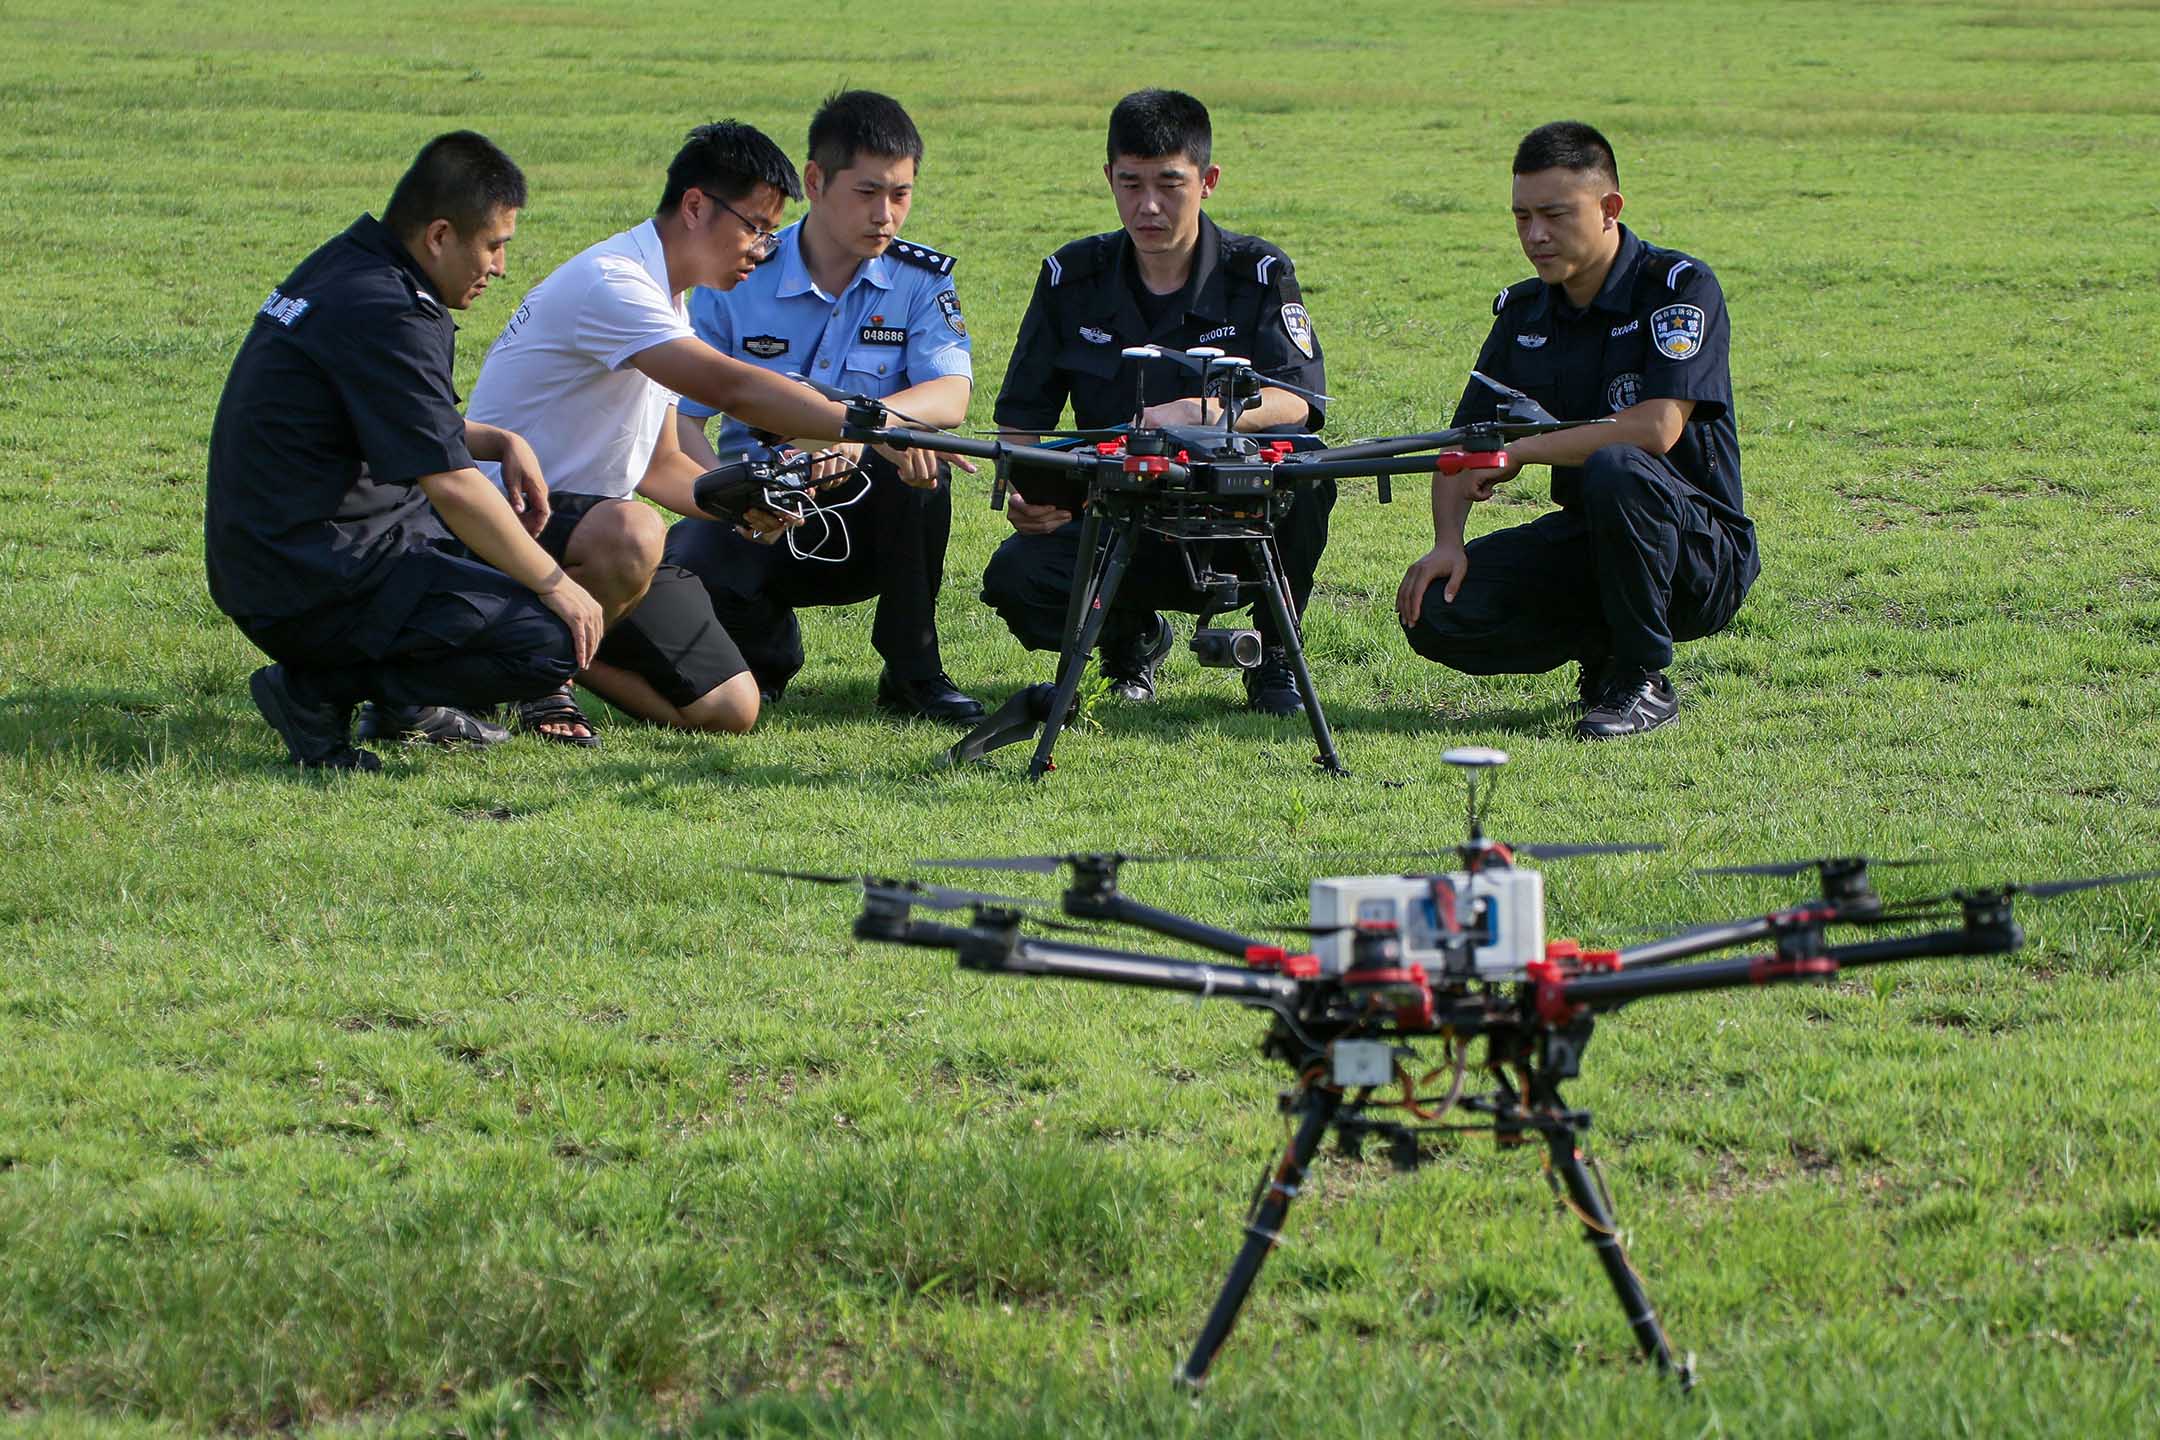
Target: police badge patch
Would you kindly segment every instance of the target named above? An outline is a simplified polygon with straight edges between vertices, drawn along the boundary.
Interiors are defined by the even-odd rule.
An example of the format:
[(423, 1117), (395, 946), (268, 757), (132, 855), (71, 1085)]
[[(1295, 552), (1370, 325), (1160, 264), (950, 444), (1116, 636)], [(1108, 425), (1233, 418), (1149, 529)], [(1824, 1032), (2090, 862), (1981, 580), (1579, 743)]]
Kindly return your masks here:
[(1627, 372), (1614, 377), (1608, 384), (1606, 398), (1610, 410), (1616, 413), (1640, 402), (1643, 376), (1635, 372)]
[(1658, 351), (1670, 359), (1683, 360), (1691, 358), (1701, 347), (1706, 319), (1704, 311), (1699, 307), (1687, 304), (1677, 304), (1664, 307), (1654, 312), (1650, 318), (1652, 337)]
[(956, 293), (951, 290), (944, 290), (937, 295), (936, 302), (948, 326), (956, 336), (966, 337), (968, 332)]
[(772, 335), (752, 335), (742, 341), (742, 348), (747, 354), (763, 359), (779, 358), (789, 350), (789, 343), (785, 338)]
[(1316, 355), (1314, 332), (1305, 307), (1301, 304), (1295, 303), (1283, 306), (1281, 313), (1282, 324), (1291, 341), (1308, 360)]

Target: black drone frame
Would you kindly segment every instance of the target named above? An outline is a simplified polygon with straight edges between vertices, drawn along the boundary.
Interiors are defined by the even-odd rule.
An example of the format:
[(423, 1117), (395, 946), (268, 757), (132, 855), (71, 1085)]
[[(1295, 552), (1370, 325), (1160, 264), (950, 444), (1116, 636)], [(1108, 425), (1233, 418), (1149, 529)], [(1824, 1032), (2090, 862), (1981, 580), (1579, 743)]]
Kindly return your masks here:
[[(1351, 958), (1341, 973), (1322, 974), (1318, 959), (1115, 895), (1115, 870), (1125, 855), (1095, 854), (976, 864), (1018, 870), (1070, 864), (1076, 876), (1065, 911), (1119, 921), (1240, 957), (1241, 964), (1201, 961), (1022, 934), (1024, 901), (897, 882), (867, 881), (854, 933), (860, 939), (952, 950), (969, 970), (1144, 987), (1231, 1001), (1271, 1015), (1262, 1053), (1287, 1064), (1295, 1080), (1278, 1098), (1293, 1130), (1282, 1159), (1265, 1174), (1246, 1215), (1245, 1238), (1178, 1378), (1199, 1387), (1233, 1326), (1326, 1134), (1333, 1130), (1346, 1154), (1379, 1140), (1398, 1169), (1415, 1168), (1430, 1145), (1488, 1132), (1500, 1148), (1542, 1143), (1548, 1182), (1597, 1255), (1642, 1354), (1687, 1389), (1695, 1382), (1692, 1356), (1679, 1361), (1619, 1238), (1610, 1197), (1584, 1146), (1591, 1115), (1565, 1101), (1561, 1088), (1576, 1077), (1597, 1016), (1635, 1001), (1674, 994), (1827, 980), (1846, 970), (1923, 958), (2006, 953), (2024, 944), (2011, 902), (2020, 892), (2036, 898), (2151, 877), (2153, 873), (1991, 888), (1888, 904), (1874, 893), (1859, 857), (1741, 870), (1785, 875), (1810, 866), (1821, 871), (1823, 899), (1610, 952), (1558, 941), (1519, 978), (1478, 979), (1469, 963), (1469, 937), (1452, 940), (1445, 974), (1407, 963), (1392, 923), (1335, 927), (1355, 932)], [(1512, 864), (1509, 847), (1482, 838), (1474, 829), (1458, 860), (1470, 872)], [(1938, 926), (1881, 939), (1832, 943), (1825, 933), (1835, 927)], [(975, 912), (966, 926), (917, 919), (912, 911), (923, 904)], [(1475, 1069), (1493, 1082), (1484, 1094), (1464, 1091), (1475, 1040), (1484, 1044)], [(1762, 941), (1771, 948), (1744, 958), (1696, 958)], [(1419, 1073), (1418, 1043), (1439, 1044), (1443, 1060)]]
[[(814, 386), (847, 406), (844, 440), (992, 460), (998, 468), (990, 503), (1001, 509), (1014, 472), (1056, 476), (1077, 490), (1083, 518), (1079, 549), (1084, 562), (1069, 597), (1055, 682), (1027, 687), (1004, 702), (946, 753), (952, 764), (975, 760), (992, 750), (1039, 735), (1027, 775), (1038, 780), (1053, 768), (1054, 744), (1069, 718), (1084, 672), (1143, 534), (1161, 535), (1179, 548), (1191, 586), (1205, 598), (1201, 624), (1246, 602), (1265, 607), (1298, 685), (1318, 753), (1314, 762), (1333, 775), (1348, 774), (1317, 695), (1276, 537), (1277, 525), (1302, 488), (1323, 479), (1375, 477), (1385, 504), (1392, 476), (1505, 464), (1508, 440), (1611, 420), (1559, 421), (1527, 396), (1479, 374), (1477, 378), (1502, 396), (1495, 419), (1440, 431), (1297, 452), (1288, 438), (1235, 433), (1235, 415), (1258, 404), (1261, 388), (1278, 388), (1320, 403), (1328, 398), (1257, 373), (1248, 361), (1213, 351), (1144, 346), (1125, 351), (1127, 358), (1174, 363), (1199, 372), (1203, 402), (1216, 401), (1224, 417), (1220, 425), (1140, 427), (1118, 432), (1081, 432), (1100, 443), (1074, 450), (965, 437), (934, 428), (895, 427), (877, 401)], [(1214, 568), (1216, 546), (1241, 546), (1253, 573), (1250, 579)]]

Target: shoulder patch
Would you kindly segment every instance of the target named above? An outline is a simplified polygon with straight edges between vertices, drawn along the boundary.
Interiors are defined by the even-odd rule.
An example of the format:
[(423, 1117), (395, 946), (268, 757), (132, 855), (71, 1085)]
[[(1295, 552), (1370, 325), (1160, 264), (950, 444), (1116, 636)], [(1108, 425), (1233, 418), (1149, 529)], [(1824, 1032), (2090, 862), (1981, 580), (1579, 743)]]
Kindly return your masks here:
[(930, 271), (941, 276), (950, 274), (957, 262), (953, 257), (909, 241), (896, 239), (892, 242), (888, 253), (901, 262)]
[(259, 311), (259, 315), (287, 329), (293, 328), (310, 308), (311, 302), (305, 298), (284, 296), (280, 290), (274, 288), (269, 294)]
[(1517, 303), (1533, 298), (1539, 293), (1537, 277), (1533, 276), (1521, 281), (1515, 282), (1504, 288), (1496, 295), (1493, 305), (1493, 313), (1498, 316), (1512, 303)]
[(1668, 288), (1676, 291), (1680, 289), (1683, 278), (1688, 272), (1697, 268), (1696, 262), (1691, 259), (1683, 257), (1676, 261), (1667, 272), (1666, 281)]
[(1509, 297), (1510, 287), (1503, 287), (1497, 294), (1493, 302), (1493, 313), (1497, 316), (1505, 307)]
[(1659, 309), (1650, 316), (1651, 337), (1658, 351), (1669, 359), (1683, 361), (1693, 357), (1700, 350), (1704, 337), (1706, 317), (1702, 308), (1689, 304), (1672, 304)]
[(1123, 232), (1112, 232), (1106, 235), (1086, 237), (1066, 244), (1044, 259), (1044, 268), (1052, 287), (1087, 278), (1096, 273), (1101, 267), (1110, 242), (1121, 236)]

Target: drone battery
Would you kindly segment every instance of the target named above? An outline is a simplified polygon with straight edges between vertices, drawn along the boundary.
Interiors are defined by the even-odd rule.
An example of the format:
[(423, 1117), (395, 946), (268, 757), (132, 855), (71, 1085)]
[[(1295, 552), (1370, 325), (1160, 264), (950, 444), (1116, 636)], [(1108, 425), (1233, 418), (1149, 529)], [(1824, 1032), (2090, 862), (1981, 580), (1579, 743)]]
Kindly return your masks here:
[[(1402, 942), (1404, 964), (1421, 964), (1431, 973), (1513, 980), (1544, 955), (1542, 876), (1536, 871), (1508, 867), (1428, 876), (1399, 875), (1325, 878), (1310, 882), (1310, 922), (1315, 929), (1377, 922), (1395, 925)], [(1321, 935), (1314, 949), (1324, 974), (1339, 975), (1350, 967), (1356, 936), (1348, 931)]]
[(1333, 1084), (1343, 1087), (1377, 1087), (1387, 1085), (1393, 1080), (1396, 1064), (1394, 1047), (1384, 1042), (1348, 1040), (1336, 1040), (1329, 1048)]

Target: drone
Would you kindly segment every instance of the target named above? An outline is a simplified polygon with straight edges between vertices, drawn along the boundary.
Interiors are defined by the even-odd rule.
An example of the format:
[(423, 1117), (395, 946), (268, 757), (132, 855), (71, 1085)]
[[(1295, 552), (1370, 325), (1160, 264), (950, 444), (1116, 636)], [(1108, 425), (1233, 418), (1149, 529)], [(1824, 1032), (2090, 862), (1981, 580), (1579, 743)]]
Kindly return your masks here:
[[(1056, 678), (1015, 693), (944, 753), (948, 764), (970, 763), (1003, 746), (1037, 739), (1027, 776), (1038, 780), (1054, 768), (1054, 746), (1074, 707), (1082, 676), (1143, 533), (1174, 543), (1203, 608), (1191, 647), (1201, 664), (1250, 670), (1265, 654), (1257, 630), (1214, 627), (1214, 617), (1249, 603), (1265, 609), (1296, 679), (1317, 750), (1315, 763), (1332, 775), (1348, 774), (1313, 684), (1275, 533), (1301, 488), (1322, 480), (1374, 476), (1386, 504), (1393, 476), (1505, 466), (1509, 440), (1612, 420), (1557, 420), (1529, 396), (1473, 370), (1474, 378), (1501, 396), (1493, 419), (1451, 429), (1319, 448), (1315, 437), (1238, 433), (1235, 418), (1259, 404), (1262, 389), (1281, 389), (1318, 404), (1330, 398), (1257, 372), (1250, 360), (1207, 347), (1184, 350), (1147, 344), (1121, 352), (1141, 369), (1132, 426), (1113, 430), (1058, 432), (1062, 445), (1027, 445), (965, 436), (934, 427), (891, 424), (898, 416), (875, 400), (796, 377), (846, 408), (844, 440), (988, 459), (997, 465), (991, 507), (1001, 509), (1011, 488), (1082, 514), (1081, 567), (1070, 593)], [(1203, 403), (1220, 407), (1219, 424), (1151, 426), (1143, 424), (1146, 368), (1159, 363), (1196, 374)], [(1216, 568), (1217, 547), (1243, 554), (1246, 573)]]
[[(1277, 1100), (1293, 1131), (1285, 1153), (1264, 1174), (1245, 1217), (1244, 1238), (1177, 1379), (1197, 1390), (1230, 1333), (1322, 1145), (1331, 1132), (1349, 1157), (1376, 1143), (1401, 1171), (1470, 1134), (1490, 1134), (1499, 1150), (1541, 1144), (1547, 1181), (1596, 1254), (1643, 1356), (1687, 1392), (1696, 1382), (1693, 1355), (1679, 1359), (1622, 1245), (1610, 1195), (1585, 1143), (1591, 1114), (1564, 1099), (1600, 1016), (1638, 1001), (1677, 994), (1830, 980), (1851, 969), (1930, 958), (2008, 954), (2025, 943), (2013, 902), (2160, 878), (2160, 870), (2029, 884), (2014, 883), (1893, 901), (1875, 891), (1865, 856), (1848, 856), (1720, 868), (1709, 873), (1789, 877), (1815, 870), (1820, 893), (1799, 904), (1609, 950), (1545, 935), (1543, 877), (1521, 859), (1659, 851), (1657, 843), (1515, 846), (1487, 836), (1483, 823), (1506, 753), (1471, 746), (1445, 752), (1469, 786), (1467, 837), (1450, 851), (1402, 858), (1442, 860), (1445, 869), (1312, 879), (1309, 924), (1281, 927), (1310, 945), (1284, 945), (1131, 899), (1118, 888), (1123, 866), (1186, 858), (1105, 852), (919, 861), (920, 865), (1069, 875), (1060, 921), (1043, 914), (1051, 902), (864, 877), (761, 871), (862, 888), (853, 934), (863, 940), (952, 951), (965, 970), (1169, 990), (1240, 1005), (1267, 1017), (1261, 1054), (1286, 1065), (1292, 1078)], [(1099, 941), (1103, 923), (1132, 927), (1227, 957), (1204, 961), (1060, 937), (1078, 930)], [(917, 916), (923, 910), (968, 913), (965, 925)], [(1700, 958), (1752, 946), (1741, 958)]]

